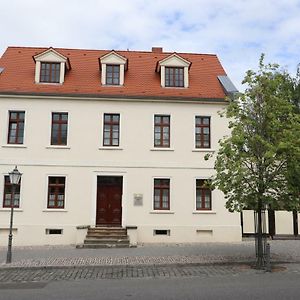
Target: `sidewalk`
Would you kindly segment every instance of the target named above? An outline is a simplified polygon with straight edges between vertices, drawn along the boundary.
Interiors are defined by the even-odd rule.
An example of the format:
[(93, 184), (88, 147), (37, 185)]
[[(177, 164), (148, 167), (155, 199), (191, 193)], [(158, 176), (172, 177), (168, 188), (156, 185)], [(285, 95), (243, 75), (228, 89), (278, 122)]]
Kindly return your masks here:
[[(169, 244), (142, 245), (135, 248), (88, 249), (77, 249), (73, 246), (46, 246), (24, 247), (13, 247), (13, 262), (9, 265), (5, 264), (7, 247), (0, 247), (0, 269), (13, 268), (65, 267), (72, 266), (123, 266), (170, 265), (175, 264), (179, 265), (196, 264), (225, 264), (252, 262), (255, 260), (255, 255), (254, 240), (248, 240), (238, 243), (214, 243), (192, 244), (177, 244), (173, 245)], [(300, 240), (283, 241), (277, 240), (275, 241), (270, 241), (271, 247), (271, 262), (300, 262)]]

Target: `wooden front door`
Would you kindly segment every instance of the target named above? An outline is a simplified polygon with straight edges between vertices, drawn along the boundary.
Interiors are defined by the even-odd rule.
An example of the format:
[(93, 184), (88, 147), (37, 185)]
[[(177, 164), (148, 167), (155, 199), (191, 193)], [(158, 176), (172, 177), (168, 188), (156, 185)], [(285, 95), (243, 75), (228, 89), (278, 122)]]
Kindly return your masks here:
[(98, 176), (97, 181), (97, 204), (96, 225), (120, 226), (122, 219), (122, 188), (123, 178), (120, 176)]

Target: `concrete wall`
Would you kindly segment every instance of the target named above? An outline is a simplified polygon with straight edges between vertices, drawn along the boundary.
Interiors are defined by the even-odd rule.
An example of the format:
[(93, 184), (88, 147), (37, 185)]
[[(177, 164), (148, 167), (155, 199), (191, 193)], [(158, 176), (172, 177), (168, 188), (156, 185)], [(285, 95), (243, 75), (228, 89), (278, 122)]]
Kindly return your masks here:
[[(226, 132), (226, 120), (218, 116), (217, 112), (223, 107), (219, 104), (180, 103), (113, 101), (50, 99), (0, 99), (0, 139), (2, 143), (0, 149), (0, 198), (2, 207), (4, 175), (11, 171), (16, 164), (23, 174), (22, 178), (20, 208), (16, 209), (14, 227), (18, 230), (13, 239), (15, 245), (75, 244), (78, 236), (77, 226), (95, 225), (96, 210), (97, 175), (123, 175), (122, 226), (138, 226), (137, 237), (138, 243), (147, 242), (182, 242), (239, 241), (241, 237), (239, 214), (226, 212), (223, 194), (217, 190), (212, 191), (212, 211), (195, 211), (195, 186), (196, 178), (207, 178), (213, 174), (213, 160), (205, 161), (204, 154), (218, 148), (218, 141)], [(47, 178), (51, 175), (66, 175), (66, 189), (65, 210), (47, 209)], [(102, 143), (102, 133), (103, 113), (121, 113), (120, 137), (120, 146), (116, 148), (103, 148)], [(171, 114), (171, 149), (154, 149), (153, 144), (153, 124), (154, 114)], [(26, 110), (24, 146), (7, 145), (8, 110)], [(62, 147), (50, 145), (51, 112), (69, 112), (69, 124), (68, 145)], [(196, 115), (211, 116), (212, 149), (203, 151), (194, 148), (194, 124)], [(153, 211), (153, 178), (170, 177), (170, 211)], [(9, 222), (9, 209), (0, 208), (0, 245), (7, 245), (7, 229)], [(63, 229), (63, 235), (47, 235), (45, 229)], [(153, 235), (155, 229), (169, 230), (170, 235), (166, 236)], [(142, 194), (142, 205), (134, 206), (134, 194)]]
[[(283, 211), (275, 211), (275, 234), (293, 235), (294, 234), (293, 221), (293, 212)], [(243, 213), (243, 233), (254, 233), (254, 211), (252, 210), (244, 210)], [(268, 212), (266, 212), (266, 228), (267, 232), (269, 232), (268, 227)], [(298, 231), (300, 234), (300, 232), (299, 221), (298, 222)], [(300, 220), (300, 215), (298, 212), (298, 220)]]

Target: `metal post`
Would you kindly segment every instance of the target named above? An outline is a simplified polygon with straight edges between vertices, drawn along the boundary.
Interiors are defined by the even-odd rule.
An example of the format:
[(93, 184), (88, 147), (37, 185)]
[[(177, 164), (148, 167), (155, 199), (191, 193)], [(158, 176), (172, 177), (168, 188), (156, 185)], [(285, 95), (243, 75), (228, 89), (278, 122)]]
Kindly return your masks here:
[(12, 232), (13, 226), (13, 215), (14, 211), (15, 193), (15, 184), (12, 184), (12, 189), (11, 202), (11, 206), (10, 223), (9, 234), (8, 243), (8, 247), (6, 263), (11, 263), (12, 259), (12, 242), (13, 236)]

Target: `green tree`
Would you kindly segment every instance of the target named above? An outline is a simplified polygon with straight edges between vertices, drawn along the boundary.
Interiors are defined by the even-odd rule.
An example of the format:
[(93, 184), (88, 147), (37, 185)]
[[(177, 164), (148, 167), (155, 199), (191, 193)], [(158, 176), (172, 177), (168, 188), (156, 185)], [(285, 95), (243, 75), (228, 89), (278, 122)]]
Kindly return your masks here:
[(294, 91), (294, 82), (288, 74), (279, 70), (279, 66), (274, 64), (264, 64), (264, 58), (262, 54), (258, 71), (247, 71), (243, 82), (247, 87), (244, 93), (239, 95), (236, 100), (231, 100), (224, 114), (229, 120), (230, 135), (219, 142), (220, 146), (215, 163), (216, 174), (211, 183), (223, 192), (226, 199), (226, 207), (231, 211), (240, 211), (244, 208), (252, 209), (257, 212), (258, 220), (257, 226), (258, 240), (258, 252), (257, 267), (262, 268), (264, 264), (262, 237), (262, 212), (268, 205), (275, 209), (293, 210), (299, 209), (300, 203), (299, 195), (300, 189), (300, 115), (295, 112), (295, 105), (292, 100)]

